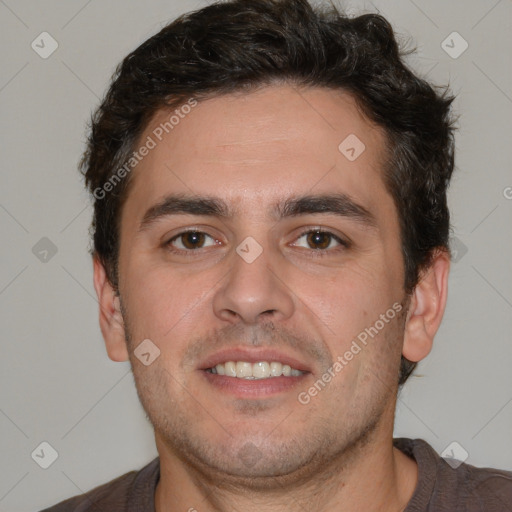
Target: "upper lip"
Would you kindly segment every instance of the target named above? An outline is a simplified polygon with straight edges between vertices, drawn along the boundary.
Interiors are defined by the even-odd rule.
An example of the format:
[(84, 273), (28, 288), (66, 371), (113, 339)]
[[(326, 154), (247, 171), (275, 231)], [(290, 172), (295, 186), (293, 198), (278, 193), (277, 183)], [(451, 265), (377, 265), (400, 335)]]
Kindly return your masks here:
[(274, 361), (286, 364), (295, 369), (307, 372), (311, 371), (308, 365), (300, 360), (275, 349), (267, 348), (260, 348), (250, 350), (246, 348), (231, 348), (216, 352), (205, 359), (200, 364), (199, 369), (204, 370), (215, 367), (216, 365), (230, 361), (241, 361), (255, 363), (263, 361), (272, 362)]

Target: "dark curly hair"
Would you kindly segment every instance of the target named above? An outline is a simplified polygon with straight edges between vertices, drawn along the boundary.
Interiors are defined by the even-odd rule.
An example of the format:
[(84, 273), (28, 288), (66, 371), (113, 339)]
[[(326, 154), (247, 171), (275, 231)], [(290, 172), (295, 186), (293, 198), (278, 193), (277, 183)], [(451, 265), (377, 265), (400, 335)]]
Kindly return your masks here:
[[(351, 18), (343, 15), (333, 7), (312, 7), (307, 0), (233, 0), (217, 3), (179, 17), (128, 55), (117, 68), (106, 97), (93, 116), (88, 144), (81, 165), (87, 186), (94, 197), (93, 252), (100, 259), (114, 288), (118, 288), (119, 215), (131, 180), (119, 171), (132, 156), (136, 144), (153, 115), (162, 108), (176, 108), (192, 98), (196, 101), (229, 93), (248, 91), (274, 83), (287, 83), (301, 87), (325, 87), (349, 92), (367, 118), (383, 128), (388, 140), (386, 160), (383, 164), (384, 182), (398, 210), (405, 270), (404, 287), (407, 295), (415, 288), (422, 270), (427, 269), (436, 250), (449, 251), (449, 216), (446, 193), (454, 165), (453, 121), (450, 116), (451, 97), (445, 89), (439, 90), (411, 72), (404, 63), (391, 26), (381, 15), (367, 14)], [(417, 364), (402, 358), (398, 384), (404, 383)]]

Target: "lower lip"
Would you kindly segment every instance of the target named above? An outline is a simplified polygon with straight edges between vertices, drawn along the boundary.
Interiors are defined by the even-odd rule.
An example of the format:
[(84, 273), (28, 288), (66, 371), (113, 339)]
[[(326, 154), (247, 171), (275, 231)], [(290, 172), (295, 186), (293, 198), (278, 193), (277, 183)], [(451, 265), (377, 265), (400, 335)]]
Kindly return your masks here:
[(208, 372), (203, 370), (202, 372), (209, 383), (221, 390), (229, 393), (241, 398), (268, 396), (292, 390), (300, 384), (307, 375), (307, 373), (297, 376), (288, 376), (273, 377), (262, 379), (247, 379), (225, 376)]

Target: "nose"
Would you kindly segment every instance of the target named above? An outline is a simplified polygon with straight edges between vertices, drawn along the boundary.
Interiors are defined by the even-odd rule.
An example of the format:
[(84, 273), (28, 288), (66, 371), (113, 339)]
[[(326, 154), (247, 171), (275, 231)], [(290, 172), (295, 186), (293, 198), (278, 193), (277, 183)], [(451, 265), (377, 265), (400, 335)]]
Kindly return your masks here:
[(213, 298), (213, 306), (215, 315), (222, 320), (234, 323), (242, 321), (248, 324), (253, 324), (259, 321), (272, 321), (285, 320), (293, 314), (295, 307), (293, 293), (286, 283), (282, 269), (278, 269), (275, 263), (271, 266), (272, 258), (269, 250), (264, 250), (253, 262), (248, 262), (235, 252), (231, 255), (232, 265), (222, 285), (216, 292)]

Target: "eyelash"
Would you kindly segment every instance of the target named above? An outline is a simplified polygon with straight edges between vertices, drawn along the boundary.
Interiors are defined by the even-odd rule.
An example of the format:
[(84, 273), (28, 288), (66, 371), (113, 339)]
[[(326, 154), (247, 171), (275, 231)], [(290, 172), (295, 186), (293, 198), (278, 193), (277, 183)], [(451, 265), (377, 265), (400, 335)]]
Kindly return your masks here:
[(177, 254), (186, 254), (191, 256), (190, 252), (191, 253), (199, 251), (204, 248), (200, 247), (196, 249), (180, 249), (173, 247), (172, 242), (179, 239), (183, 236), (189, 233), (195, 233), (204, 235), (210, 238), (215, 241), (215, 246), (218, 242), (217, 239), (205, 232), (198, 229), (193, 229), (193, 228), (181, 232), (174, 236), (166, 242), (164, 243), (164, 247), (168, 249), (171, 252)]
[[(331, 232), (320, 228), (307, 228), (298, 235), (295, 241), (297, 241), (305, 235), (312, 234), (312, 233), (319, 234), (328, 235), (341, 246), (333, 249), (317, 249), (309, 248), (309, 249), (315, 257), (323, 257), (334, 251), (350, 248), (351, 244), (349, 241), (345, 240)], [(188, 233), (196, 233), (205, 235), (218, 243), (218, 240), (207, 233), (198, 229), (190, 229), (181, 232), (174, 236), (166, 242), (163, 245), (172, 252), (177, 254), (192, 253), (200, 250), (202, 247), (195, 249), (175, 249), (171, 243)]]
[(350, 247), (350, 243), (342, 238), (327, 230), (320, 228), (308, 228), (303, 230), (300, 234), (296, 239), (296, 241), (303, 237), (304, 235), (313, 234), (317, 234), (328, 235), (333, 240), (337, 242), (339, 246), (334, 248), (328, 249), (317, 249), (309, 248), (313, 257), (323, 257), (327, 256), (333, 252), (337, 252), (341, 250), (347, 249)]

